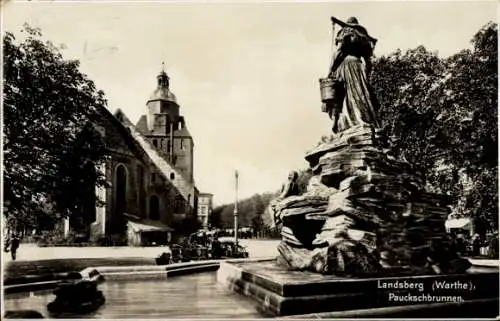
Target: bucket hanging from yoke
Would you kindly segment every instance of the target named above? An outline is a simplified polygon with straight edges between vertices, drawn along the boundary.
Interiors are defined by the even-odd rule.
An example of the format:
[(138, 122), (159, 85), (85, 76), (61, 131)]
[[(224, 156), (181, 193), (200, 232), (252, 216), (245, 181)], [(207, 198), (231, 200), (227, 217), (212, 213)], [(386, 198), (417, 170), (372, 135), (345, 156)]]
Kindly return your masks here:
[(322, 78), (319, 80), (320, 84), (321, 98), (322, 102), (327, 103), (329, 103), (335, 100), (338, 95), (338, 91), (340, 83), (335, 78), (329, 77), (327, 78)]

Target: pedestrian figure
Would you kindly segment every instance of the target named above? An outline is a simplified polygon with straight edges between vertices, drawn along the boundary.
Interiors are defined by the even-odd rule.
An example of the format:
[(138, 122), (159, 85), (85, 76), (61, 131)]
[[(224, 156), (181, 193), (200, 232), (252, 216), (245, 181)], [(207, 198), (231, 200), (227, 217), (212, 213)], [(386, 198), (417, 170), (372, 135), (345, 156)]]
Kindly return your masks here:
[(221, 258), (222, 255), (221, 250), (221, 245), (218, 239), (219, 238), (214, 238), (211, 245), (212, 256), (214, 259), (218, 259)]
[(17, 252), (18, 249), (20, 244), (20, 239), (18, 235), (14, 234), (10, 242), (10, 248), (12, 260), (16, 260)]
[(7, 253), (9, 252), (10, 245), (11, 239), (9, 234), (6, 234), (4, 241), (4, 252)]

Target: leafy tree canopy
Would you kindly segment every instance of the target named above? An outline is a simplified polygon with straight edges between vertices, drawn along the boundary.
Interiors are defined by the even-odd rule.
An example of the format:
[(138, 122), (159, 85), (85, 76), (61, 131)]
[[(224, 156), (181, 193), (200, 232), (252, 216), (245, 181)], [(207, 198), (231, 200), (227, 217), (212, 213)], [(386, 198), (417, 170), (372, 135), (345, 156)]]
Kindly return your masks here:
[(82, 182), (104, 184), (103, 177), (95, 169), (104, 156), (104, 147), (100, 136), (93, 126), (98, 118), (100, 108), (106, 108), (106, 102), (103, 92), (98, 90), (90, 79), (79, 71), (79, 62), (75, 60), (65, 60), (59, 50), (52, 43), (41, 40), (41, 31), (25, 25), (21, 39), (17, 39), (12, 33), (6, 32), (3, 38), (4, 60), (3, 80), (4, 84), (4, 139), (3, 143), (4, 155), (4, 214), (9, 224), (20, 224), (26, 226), (49, 225), (63, 218), (82, 211), (90, 185)]
[(403, 53), (399, 50), (389, 55), (380, 57), (375, 60), (372, 82), (382, 106), (380, 115), (386, 134), (394, 138), (394, 150), (396, 155), (413, 163), (426, 175), (429, 189), (434, 192), (445, 193), (454, 197), (456, 201), (454, 210), (456, 214), (471, 216), (484, 224), (491, 229), (498, 229), (497, 157), (498, 153), (497, 118), (498, 79), (497, 66), (498, 26), (494, 23), (489, 23), (476, 33), (472, 40), (473, 49), (461, 51), (453, 56), (443, 59), (421, 46)]

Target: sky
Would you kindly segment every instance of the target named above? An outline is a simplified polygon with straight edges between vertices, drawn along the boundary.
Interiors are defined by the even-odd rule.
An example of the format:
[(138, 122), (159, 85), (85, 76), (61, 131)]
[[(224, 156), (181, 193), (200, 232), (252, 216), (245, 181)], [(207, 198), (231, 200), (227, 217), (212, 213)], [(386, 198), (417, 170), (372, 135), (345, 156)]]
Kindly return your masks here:
[(40, 28), (44, 38), (57, 45), (64, 44), (63, 57), (80, 60), (81, 68), (106, 95), (110, 112), (120, 108), (135, 123), (146, 110), (147, 99), (156, 87), (156, 76), (162, 70), (162, 61), (170, 78), (170, 88), (175, 94), (195, 143), (194, 160), (194, 173), (196, 185), (201, 192), (213, 193), (215, 205), (234, 201), (234, 170), (239, 172), (239, 198), (245, 198), (254, 194), (277, 190), (286, 179), (289, 171), (308, 168), (303, 155), (317, 144), (322, 136), (330, 134), (331, 122), (326, 113), (322, 114), (318, 79), (326, 76), (332, 53), (332, 34), (331, 15), (343, 20), (354, 15), (378, 41), (375, 52), (378, 56), (423, 45), (441, 56), (448, 56), (469, 47), (471, 38), (486, 22), (499, 20), (497, 1), (444, 2), (384, 1), (358, 2), (283, 2), (186, 2), (50, 1), (37, 2), (3, 1), (3, 30), (18, 34), (24, 23)]

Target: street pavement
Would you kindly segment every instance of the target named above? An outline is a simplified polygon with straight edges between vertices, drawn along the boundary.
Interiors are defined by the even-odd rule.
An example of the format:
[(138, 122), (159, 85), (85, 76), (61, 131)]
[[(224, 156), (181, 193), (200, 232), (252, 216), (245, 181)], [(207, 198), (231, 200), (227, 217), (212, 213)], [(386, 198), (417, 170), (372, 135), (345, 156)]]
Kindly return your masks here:
[[(18, 252), (17, 259), (14, 263), (10, 257), (10, 253), (3, 253), (4, 273), (4, 277), (13, 277), (27, 275), (36, 275), (50, 273), (57, 273), (71, 271), (78, 271), (90, 266), (116, 266), (139, 265), (155, 265), (155, 258), (168, 249), (165, 247), (41, 247), (31, 244), (21, 244)], [(250, 258), (271, 257), (276, 257), (278, 254), (277, 247), (280, 240), (267, 240), (241, 239), (239, 242), (247, 248)], [(475, 258), (470, 260), (476, 268), (498, 267), (500, 261), (496, 260), (479, 259)]]
[[(79, 271), (90, 266), (120, 266), (143, 265), (155, 265), (155, 258), (168, 249), (167, 247), (39, 247), (33, 244), (21, 244), (17, 254), (16, 262), (11, 260), (10, 253), (3, 253), (4, 273), (4, 279), (29, 275), (40, 275), (73, 271)], [(266, 240), (242, 239), (238, 242), (247, 248), (250, 258), (271, 257), (278, 255), (277, 248), (279, 241), (275, 240)]]
[[(22, 244), (17, 252), (17, 257), (16, 261), (34, 261), (43, 260), (89, 258), (154, 258), (166, 251), (166, 247), (72, 247), (39, 247), (33, 244)], [(239, 239), (240, 244), (246, 246), (250, 257), (269, 257), (278, 255), (277, 248), (280, 240), (269, 240)], [(10, 254), (3, 252), (3, 263), (12, 261)]]

